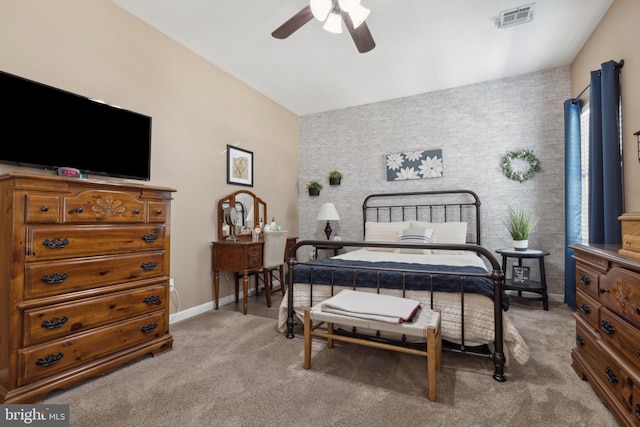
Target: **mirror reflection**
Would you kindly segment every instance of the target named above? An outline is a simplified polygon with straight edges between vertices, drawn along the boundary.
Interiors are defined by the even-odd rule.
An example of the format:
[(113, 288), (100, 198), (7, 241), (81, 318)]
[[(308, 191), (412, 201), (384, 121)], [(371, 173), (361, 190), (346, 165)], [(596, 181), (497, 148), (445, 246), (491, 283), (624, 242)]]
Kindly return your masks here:
[(225, 223), (224, 216), (224, 208), (234, 205), (238, 213), (238, 220), (235, 226), (235, 235), (242, 239), (251, 239), (251, 230), (256, 227), (263, 227), (267, 214), (267, 206), (264, 201), (248, 190), (241, 190), (222, 198), (218, 203), (218, 239), (225, 239), (229, 236), (231, 231), (229, 227), (234, 226)]

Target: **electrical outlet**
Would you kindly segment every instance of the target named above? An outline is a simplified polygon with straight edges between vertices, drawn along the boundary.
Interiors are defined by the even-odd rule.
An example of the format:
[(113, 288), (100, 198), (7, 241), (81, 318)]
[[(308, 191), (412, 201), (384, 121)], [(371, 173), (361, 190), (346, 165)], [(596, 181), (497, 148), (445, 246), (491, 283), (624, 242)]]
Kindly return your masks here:
[(175, 291), (175, 285), (173, 277), (172, 279), (171, 277), (169, 283), (170, 287), (170, 291)]

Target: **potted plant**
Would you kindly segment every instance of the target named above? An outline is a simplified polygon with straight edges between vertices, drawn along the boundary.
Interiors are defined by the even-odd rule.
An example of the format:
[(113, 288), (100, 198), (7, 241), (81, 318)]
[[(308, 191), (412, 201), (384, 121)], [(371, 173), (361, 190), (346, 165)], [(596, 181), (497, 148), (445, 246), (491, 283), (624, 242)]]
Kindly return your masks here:
[(311, 181), (307, 184), (307, 188), (310, 196), (317, 196), (320, 194), (320, 190), (324, 187), (317, 181)]
[(329, 179), (330, 185), (340, 185), (341, 181), (342, 175), (339, 171), (335, 170), (329, 173)]
[(528, 248), (528, 239), (530, 234), (538, 219), (529, 209), (517, 206), (509, 206), (507, 215), (503, 221), (508, 230), (513, 240), (514, 249), (520, 251), (526, 251)]

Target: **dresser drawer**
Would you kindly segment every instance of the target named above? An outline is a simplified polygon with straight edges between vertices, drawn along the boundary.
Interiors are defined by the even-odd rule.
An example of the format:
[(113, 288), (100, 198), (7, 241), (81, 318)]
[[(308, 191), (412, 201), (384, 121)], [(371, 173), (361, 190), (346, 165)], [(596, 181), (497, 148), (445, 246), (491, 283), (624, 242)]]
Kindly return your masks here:
[(134, 290), (109, 294), (104, 296), (79, 300), (74, 302), (54, 305), (36, 309), (31, 309), (24, 312), (23, 327), (25, 332), (23, 344), (25, 347), (83, 331), (117, 321), (149, 312), (167, 308), (166, 294), (166, 282)]
[(165, 262), (165, 251), (155, 251), (136, 254), (83, 258), (61, 261), (30, 263), (25, 266), (25, 276), (24, 299), (30, 299), (56, 295), (137, 280), (163, 276), (168, 274), (168, 266)]
[(54, 224), (59, 222), (61, 215), (61, 202), (59, 197), (55, 196), (26, 194), (25, 197), (25, 223), (49, 223)]
[(165, 314), (162, 310), (154, 313), (128, 320), (101, 328), (92, 330), (48, 343), (31, 347), (18, 351), (18, 365), (19, 369), (18, 386), (52, 375), (59, 373), (65, 370), (88, 363), (114, 352), (154, 338), (159, 337), (168, 333), (168, 327), (165, 323)]
[(640, 328), (640, 296), (640, 274), (629, 271), (618, 267), (614, 267), (605, 275), (601, 276), (599, 281), (600, 295), (600, 303), (612, 311), (637, 327)]
[(146, 206), (145, 202), (138, 200), (132, 195), (128, 193), (102, 190), (88, 190), (73, 196), (63, 198), (64, 211), (63, 222), (72, 224), (79, 223), (145, 223), (147, 216)]
[(617, 316), (607, 309), (603, 308), (600, 315), (600, 326), (599, 331), (602, 337), (613, 347), (637, 367), (640, 368), (640, 331)]
[(167, 216), (167, 210), (168, 208), (166, 203), (162, 202), (149, 202), (148, 217), (148, 222), (153, 223), (165, 223)]
[(601, 340), (596, 342), (598, 349), (596, 353), (592, 355), (590, 365), (599, 381), (607, 391), (607, 394), (617, 401), (628, 413), (631, 412), (631, 404), (634, 384), (637, 384), (636, 378), (631, 374), (633, 370), (626, 362), (612, 353), (612, 348), (606, 344)]
[(578, 264), (576, 267), (576, 288), (596, 299), (599, 298), (598, 288), (599, 274), (598, 272), (582, 265)]
[(62, 226), (27, 227), (26, 260), (30, 262), (44, 260), (91, 256), (143, 251), (162, 250), (165, 243), (164, 239), (165, 229), (164, 225), (119, 226), (113, 225), (103, 226), (76, 226), (72, 227)]
[(599, 329), (599, 313), (601, 304), (578, 289), (576, 295), (576, 315), (587, 323), (595, 330)]
[(596, 342), (599, 338), (595, 330), (592, 329), (591, 326), (586, 323), (579, 317), (577, 313), (572, 314), (576, 320), (576, 351), (591, 365), (599, 349), (596, 345)]

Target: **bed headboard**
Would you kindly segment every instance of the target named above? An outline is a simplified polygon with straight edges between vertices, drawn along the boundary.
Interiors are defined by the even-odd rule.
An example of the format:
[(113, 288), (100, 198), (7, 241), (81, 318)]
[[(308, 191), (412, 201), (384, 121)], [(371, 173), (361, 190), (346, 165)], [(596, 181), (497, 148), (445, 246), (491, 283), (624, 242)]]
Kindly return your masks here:
[(363, 237), (366, 232), (365, 222), (384, 222), (407, 221), (411, 220), (429, 222), (467, 222), (467, 243), (481, 245), (480, 200), (475, 192), (468, 190), (437, 190), (433, 191), (373, 194), (366, 197), (363, 203)]

